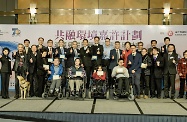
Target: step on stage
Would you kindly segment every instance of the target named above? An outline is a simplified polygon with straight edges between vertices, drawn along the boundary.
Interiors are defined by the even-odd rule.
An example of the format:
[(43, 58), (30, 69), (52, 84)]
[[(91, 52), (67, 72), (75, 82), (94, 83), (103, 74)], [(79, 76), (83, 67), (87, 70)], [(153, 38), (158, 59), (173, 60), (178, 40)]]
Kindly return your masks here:
[(70, 100), (65, 98), (61, 100), (58, 100), (55, 98), (42, 99), (42, 98), (33, 97), (26, 100), (14, 99), (15, 98), (6, 99), (0, 99), (0, 118), (11, 119), (23, 120), (38, 121), (43, 121), (41, 120), (49, 121), (53, 120), (53, 121), (88, 122), (126, 122), (124, 121), (136, 122), (187, 122), (187, 100), (183, 98), (184, 99), (173, 99), (175, 100), (167, 99), (137, 99), (133, 101), (130, 101), (126, 99), (114, 100), (96, 99), (94, 102), (94, 99), (85, 99), (84, 101), (80, 100)]

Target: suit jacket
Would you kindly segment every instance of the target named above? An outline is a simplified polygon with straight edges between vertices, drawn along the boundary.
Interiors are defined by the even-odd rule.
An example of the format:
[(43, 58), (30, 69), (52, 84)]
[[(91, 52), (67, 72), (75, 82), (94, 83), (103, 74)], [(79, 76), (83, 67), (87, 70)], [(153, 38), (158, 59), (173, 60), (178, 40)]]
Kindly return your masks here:
[(44, 63), (45, 65), (49, 65), (47, 59), (48, 58), (43, 58), (41, 54), (38, 54), (37, 57), (37, 74), (40, 75), (45, 75), (46, 73), (46, 72), (43, 67)]
[(131, 53), (128, 57), (128, 59), (127, 64), (129, 61), (133, 64), (129, 65), (129, 74), (132, 74), (132, 70), (135, 70), (135, 73), (141, 73), (141, 67), (142, 59), (141, 55), (142, 54), (136, 53), (135, 57), (133, 60), (133, 56)]
[[(161, 54), (162, 56), (166, 53), (168, 52), (166, 46), (166, 45), (162, 46), (161, 49)], [(162, 51), (162, 47), (164, 48), (164, 51)], [(175, 48), (173, 52), (175, 52), (176, 54), (176, 52)]]
[(28, 47), (28, 51), (26, 53), (26, 48), (24, 47), (25, 52), (28, 56), (32, 51), (30, 47)]
[(17, 51), (16, 54), (17, 55), (12, 55), (12, 56), (15, 60), (13, 67), (13, 71), (17, 72), (18, 67), (21, 57), (23, 60), (23, 66), (24, 72), (27, 72), (28, 70), (28, 54), (27, 56), (24, 52), (21, 56)]
[(147, 64), (147, 68), (142, 68), (142, 73), (144, 73), (146, 75), (150, 75), (151, 70), (150, 72), (152, 64), (152, 60), (150, 56), (147, 54), (144, 56), (142, 56), (142, 63)]
[[(103, 50), (104, 52), (103, 45), (98, 44), (98, 46), (94, 45), (91, 46), (92, 54), (92, 56), (97, 56), (97, 60), (93, 60), (92, 62), (94, 66), (97, 66), (102, 64)], [(100, 54), (97, 54), (98, 50), (100, 51)]]
[(42, 48), (40, 49), (38, 49), (39, 45), (37, 45), (37, 46), (38, 51), (42, 52), (40, 51), (46, 48), (46, 47), (42, 45)]
[[(164, 74), (168, 74), (166, 73), (173, 74), (177, 74), (176, 68), (176, 64), (178, 63), (178, 54), (174, 52), (173, 52), (169, 58), (169, 61), (168, 58), (168, 53), (165, 53), (163, 57), (164, 59)], [(171, 61), (173, 61), (173, 58), (176, 62), (175, 64)]]
[[(37, 57), (38, 53), (37, 52), (35, 56), (32, 52), (31, 52), (29, 56), (28, 57), (28, 63), (29, 61), (28, 65), (29, 63), (29, 68), (28, 69), (29, 73), (35, 73), (37, 68), (36, 65), (37, 67), (36, 63), (37, 65)], [(31, 64), (30, 60), (32, 57), (33, 62)]]
[[(116, 66), (118, 61), (117, 60), (117, 56), (116, 49), (112, 49), (110, 52), (110, 62), (109, 69), (111, 69), (111, 70)], [(122, 51), (123, 50), (119, 49), (120, 56), (122, 55)], [(112, 59), (112, 56), (114, 56), (114, 59)], [(119, 58), (120, 58), (121, 57), (119, 57)]]
[[(151, 75), (155, 77), (156, 78), (162, 78), (163, 74), (163, 70), (164, 62), (163, 57), (160, 55), (158, 55), (155, 61), (152, 55), (151, 57), (152, 63), (151, 71)], [(160, 64), (159, 67), (156, 62), (158, 62), (159, 60)]]
[[(84, 47), (80, 48), (80, 56), (82, 63), (85, 67), (91, 67), (92, 66), (91, 61), (92, 56), (91, 47), (88, 46), (86, 50), (84, 50)], [(86, 53), (86, 52), (89, 48), (89, 53)]]
[(52, 54), (50, 55), (48, 54), (49, 50), (48, 46), (47, 48), (46, 46), (47, 52), (47, 54), (46, 58), (54, 58), (55, 56), (55, 50), (56, 52), (55, 48), (52, 47)]
[[(66, 68), (70, 68), (70, 67), (75, 65), (75, 60), (74, 62), (75, 54), (75, 53), (72, 47), (70, 48), (68, 48), (66, 55), (67, 56), (66, 67)], [(81, 50), (77, 49), (78, 57), (80, 56), (80, 51)], [(73, 52), (71, 53), (70, 51), (72, 48)]]
[(1, 68), (0, 72), (3, 73), (7, 73), (12, 74), (11, 67), (11, 58), (8, 56), (2, 55), (2, 58), (1, 56), (0, 61), (2, 65), (1, 64)]

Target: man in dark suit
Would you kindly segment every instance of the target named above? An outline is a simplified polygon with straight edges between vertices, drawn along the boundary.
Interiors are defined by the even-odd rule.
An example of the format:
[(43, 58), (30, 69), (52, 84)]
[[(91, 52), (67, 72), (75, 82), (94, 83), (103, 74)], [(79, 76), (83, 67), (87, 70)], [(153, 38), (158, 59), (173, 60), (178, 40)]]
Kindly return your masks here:
[(136, 51), (141, 54), (141, 52), (143, 48), (143, 42), (138, 42), (138, 49)]
[(129, 70), (130, 77), (132, 78), (132, 83), (135, 97), (139, 99), (140, 99), (140, 83), (141, 67), (142, 59), (141, 54), (137, 53), (136, 51), (136, 47), (135, 45), (131, 45), (132, 55), (131, 53), (128, 57), (128, 61), (126, 62), (128, 62)]
[(29, 67), (28, 69), (29, 73), (29, 77), (28, 81), (30, 82), (30, 95), (31, 97), (35, 95), (36, 95), (34, 90), (36, 90), (36, 88), (34, 84), (36, 84), (36, 79), (37, 65), (37, 54), (38, 56), (37, 51), (37, 46), (36, 45), (32, 45), (31, 48), (32, 51), (28, 57)]
[(38, 53), (37, 58), (37, 79), (36, 92), (36, 96), (41, 97), (42, 97), (42, 94), (44, 90), (45, 76), (46, 78), (47, 71), (50, 70), (42, 65), (48, 65), (48, 62), (46, 57), (47, 55), (47, 49), (44, 49), (39, 52), (41, 53)]
[[(152, 47), (148, 48), (148, 55), (151, 56), (152, 56), (152, 49), (153, 47), (157, 47), (157, 41), (155, 40), (151, 40), (151, 46)], [(160, 53), (160, 48), (159, 51)]]
[(111, 50), (110, 51), (110, 59), (109, 72), (108, 71), (109, 77), (109, 86), (111, 87), (114, 83), (112, 77), (111, 79), (111, 74), (114, 67), (117, 66), (118, 62), (118, 61), (120, 58), (122, 54), (122, 50), (120, 48), (120, 43), (121, 42), (117, 41), (115, 43), (115, 48)]
[(47, 58), (54, 58), (55, 50), (55, 48), (53, 48), (53, 40), (49, 39), (47, 42), (47, 48), (46, 46), (47, 52)]
[(24, 47), (25, 45), (24, 49), (26, 54), (28, 55), (32, 52), (30, 46), (29, 48), (30, 42), (28, 39), (25, 39), (24, 42)]
[(13, 53), (12, 57), (16, 60), (15, 61), (13, 67), (13, 71), (15, 71), (15, 96), (13, 97), (18, 98), (19, 98), (19, 82), (17, 78), (18, 75), (23, 76), (26, 80), (26, 75), (28, 75), (28, 56), (25, 54), (24, 49), (24, 45), (20, 43), (18, 45), (18, 51)]
[(63, 67), (64, 70), (65, 68), (65, 63), (67, 59), (66, 56), (67, 51), (68, 51), (66, 47), (65, 49), (64, 40), (60, 39), (58, 43), (59, 45), (55, 50), (55, 57), (61, 58), (60, 59), (60, 61)]
[[(164, 40), (164, 44), (166, 45), (161, 46), (161, 54), (162, 56), (166, 53), (168, 52), (168, 46), (170, 43), (170, 38), (169, 37), (165, 37)], [(174, 51), (175, 52), (176, 52), (175, 48)]]
[(72, 43), (72, 47), (69, 48), (66, 54), (67, 58), (66, 68), (70, 68), (70, 67), (75, 65), (75, 59), (79, 57), (80, 53), (80, 50), (78, 48), (77, 41), (73, 41)]
[(157, 98), (159, 98), (160, 100), (161, 96), (161, 81), (163, 74), (162, 75), (163, 71), (164, 62), (162, 57), (159, 53), (159, 52), (158, 48), (154, 47), (153, 46), (152, 53), (153, 51), (153, 56), (151, 57), (152, 61), (151, 74), (151, 88), (150, 92), (151, 98), (154, 98), (156, 96), (155, 94), (155, 90), (157, 91)]
[(3, 48), (3, 55), (0, 55), (1, 69), (0, 68), (1, 78), (1, 89), (2, 87), (1, 92), (2, 98), (6, 99), (9, 98), (9, 91), (8, 93), (9, 89), (9, 81), (12, 74), (11, 67), (11, 59), (8, 55), (10, 51), (9, 48), (5, 48), (7, 47)]
[(102, 61), (103, 51), (103, 45), (100, 45), (99, 42), (100, 38), (96, 36), (95, 38), (94, 36), (94, 45), (91, 46), (92, 54), (92, 67), (93, 65), (92, 69), (96, 69), (94, 68), (100, 65), (102, 65)]
[(168, 47), (168, 53), (165, 53), (163, 57), (164, 59), (164, 90), (165, 98), (168, 98), (169, 96), (169, 90), (170, 86), (168, 86), (168, 85), (170, 81), (171, 87), (171, 99), (174, 99), (175, 95), (175, 80), (177, 72), (176, 69), (176, 65), (178, 61), (178, 54), (174, 52), (175, 46), (173, 44), (169, 44)]
[(37, 44), (38, 51), (40, 51), (44, 49), (45, 48), (47, 47), (43, 46), (44, 40), (44, 38), (40, 37), (38, 39), (38, 46)]
[(91, 49), (88, 45), (88, 41), (89, 40), (85, 39), (83, 41), (83, 46), (80, 50), (80, 56), (82, 63), (83, 67), (84, 65), (84, 70), (86, 71), (87, 81), (86, 87), (88, 90), (90, 82), (91, 68), (92, 64), (91, 63), (91, 58), (92, 56)]

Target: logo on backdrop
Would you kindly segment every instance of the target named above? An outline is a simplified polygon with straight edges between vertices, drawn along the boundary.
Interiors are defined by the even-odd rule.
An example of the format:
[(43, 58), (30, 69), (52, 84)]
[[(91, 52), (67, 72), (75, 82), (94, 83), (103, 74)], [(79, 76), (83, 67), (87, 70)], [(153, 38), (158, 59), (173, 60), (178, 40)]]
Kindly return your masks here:
[(21, 32), (18, 28), (12, 28), (12, 35), (13, 37), (20, 36)]
[(168, 36), (173, 36), (173, 31), (168, 31)]

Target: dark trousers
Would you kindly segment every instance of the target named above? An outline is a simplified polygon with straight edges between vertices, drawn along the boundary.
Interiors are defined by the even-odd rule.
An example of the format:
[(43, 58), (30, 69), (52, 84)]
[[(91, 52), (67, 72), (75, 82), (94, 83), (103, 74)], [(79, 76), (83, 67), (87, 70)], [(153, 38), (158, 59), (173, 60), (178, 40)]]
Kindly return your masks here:
[(36, 86), (35, 88), (36, 84), (36, 73), (29, 73), (29, 74), (28, 78), (29, 76), (28, 80), (30, 83), (30, 94), (29, 92), (30, 96), (32, 96), (36, 95), (35, 92)]
[(129, 92), (129, 79), (125, 77), (121, 77), (116, 80), (118, 84), (118, 87), (116, 91), (119, 95), (120, 94), (124, 91), (122, 91), (123, 89), (123, 85), (125, 89), (125, 92)]
[(176, 74), (168, 74), (170, 73), (164, 75), (164, 93), (165, 97), (168, 97), (169, 95), (169, 89), (171, 85), (171, 97), (174, 97), (175, 95), (175, 82)]
[(132, 82), (134, 95), (140, 95), (140, 73), (133, 73), (135, 74), (131, 74), (131, 78)]
[(90, 79), (91, 71), (91, 67), (89, 66), (85, 66), (84, 68), (86, 72), (87, 80), (86, 87), (88, 90), (90, 83)]
[(154, 76), (152, 76), (151, 81), (151, 88), (150, 92), (151, 96), (156, 96), (155, 90), (156, 92), (157, 90), (157, 97), (161, 97), (161, 92), (162, 86), (161, 88), (162, 80), (161, 79), (163, 78), (157, 78)]
[(107, 73), (108, 82), (111, 83), (112, 79), (111, 81), (112, 78), (111, 75), (112, 71), (109, 69), (110, 61), (109, 59), (103, 59), (102, 62), (102, 66), (105, 67), (106, 67)]
[(19, 96), (19, 89), (20, 91), (19, 85), (19, 81), (17, 77), (17, 76), (21, 76), (25, 79), (26, 79), (26, 75), (25, 71), (17, 71), (19, 72), (15, 72), (15, 95), (18, 96)]
[(37, 85), (37, 90), (38, 96), (37, 94), (38, 97), (42, 97), (42, 93), (44, 92), (45, 78), (45, 75), (37, 75), (37, 83), (38, 87)]
[(9, 91), (8, 93), (9, 87), (10, 74), (8, 73), (1, 72), (1, 86), (2, 90), (1, 94), (2, 92), (2, 97), (6, 97), (4, 98), (9, 97)]
[[(187, 82), (185, 78), (180, 78), (180, 86), (179, 95), (182, 96), (184, 95), (184, 91), (187, 91), (183, 88), (185, 88), (185, 80), (187, 85)], [(187, 94), (186, 95), (187, 97)]]
[(149, 94), (149, 88), (150, 76), (148, 75), (144, 75), (146, 74), (142, 73), (140, 79), (140, 94), (144, 95), (143, 94), (143, 90), (144, 92), (144, 94), (148, 96)]

